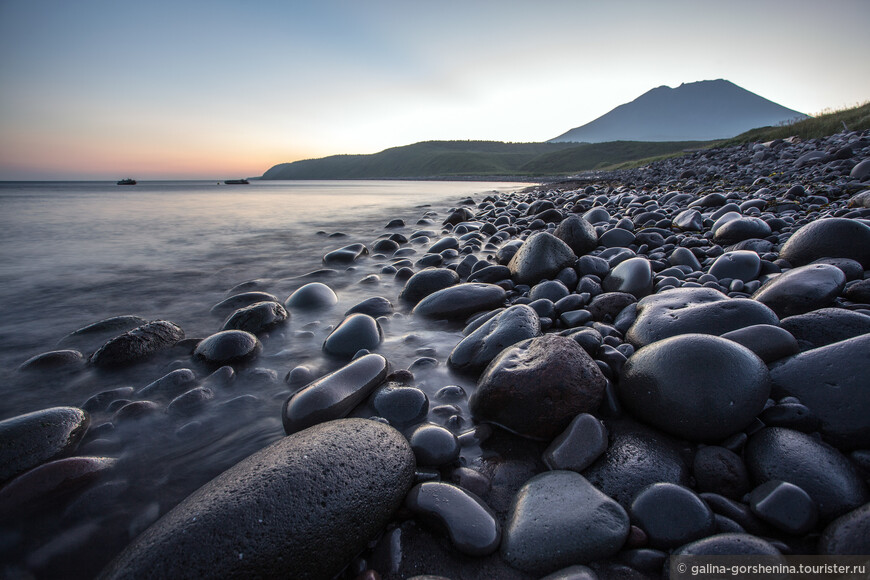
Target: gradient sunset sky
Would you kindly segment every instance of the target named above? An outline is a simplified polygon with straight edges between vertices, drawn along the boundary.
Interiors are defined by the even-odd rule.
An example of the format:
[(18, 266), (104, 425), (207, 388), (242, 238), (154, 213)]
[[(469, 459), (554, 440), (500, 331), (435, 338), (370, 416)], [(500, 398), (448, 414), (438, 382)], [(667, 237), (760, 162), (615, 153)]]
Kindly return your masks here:
[(587, 122), (657, 86), (723, 78), (785, 106), (810, 114), (870, 100), (870, 76), (868, 72), (870, 4), (869, 0), (587, 1), (407, 1), (147, 0), (0, 0), (0, 180), (226, 178), (259, 175), (276, 163), (340, 153), (373, 153), (388, 147), (435, 139), (481, 139), (521, 142), (546, 140)]

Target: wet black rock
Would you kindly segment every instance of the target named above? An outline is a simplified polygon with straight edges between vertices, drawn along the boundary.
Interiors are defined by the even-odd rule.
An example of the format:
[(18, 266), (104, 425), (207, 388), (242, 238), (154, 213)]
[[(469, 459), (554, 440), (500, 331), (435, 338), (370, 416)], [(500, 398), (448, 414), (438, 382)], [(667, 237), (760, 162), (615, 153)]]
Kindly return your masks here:
[(770, 363), (798, 353), (800, 349), (798, 342), (792, 334), (784, 328), (767, 324), (759, 324), (732, 331), (721, 335), (721, 337), (739, 343), (752, 351), (766, 363)]
[(602, 286), (605, 292), (623, 292), (631, 294), (639, 299), (652, 293), (653, 287), (653, 272), (650, 262), (644, 258), (637, 257), (625, 260), (614, 267), (603, 281)]
[(665, 550), (681, 546), (685, 544), (711, 535), (715, 529), (713, 511), (696, 493), (686, 487), (671, 483), (655, 483), (641, 490), (632, 502), (629, 511), (631, 521), (642, 529), (646, 533), (652, 548)]
[(701, 287), (673, 289), (649, 296), (639, 301), (637, 307), (637, 318), (626, 334), (626, 340), (636, 347), (643, 346), (673, 336), (690, 333), (699, 333), (717, 335), (757, 324), (778, 325), (779, 319), (771, 309), (757, 301), (739, 298), (733, 299), (714, 289)]
[(48, 461), (64, 457), (73, 453), (87, 431), (90, 423), (90, 418), (86, 411), (73, 407), (54, 407), (13, 417), (0, 421), (0, 485), (26, 471)]
[(748, 282), (757, 278), (761, 270), (761, 260), (759, 256), (756, 252), (746, 250), (728, 251), (718, 257), (709, 269), (709, 273), (719, 279), (738, 279), (744, 282)]
[(478, 388), (469, 401), (470, 410), (478, 420), (490, 422), (527, 437), (549, 440), (567, 427), (573, 417), (580, 413), (595, 411), (603, 398), (606, 380), (592, 358), (572, 338), (549, 334), (521, 342), (505, 350), (491, 362), (478, 381)]
[(864, 304), (870, 304), (870, 279), (869, 279), (856, 282), (852, 284), (848, 284), (842, 295), (849, 300)]
[(46, 352), (32, 357), (20, 365), (18, 371), (67, 371), (79, 369), (84, 366), (85, 361), (81, 352), (74, 350), (67, 349)]
[(819, 510), (820, 521), (826, 523), (870, 501), (870, 490), (849, 460), (837, 450), (820, 442), (809, 435), (785, 428), (772, 427), (763, 429), (750, 437), (745, 449), (745, 459), (748, 470), (754, 482), (759, 485), (770, 480), (786, 481), (800, 487), (813, 499)]
[(211, 313), (216, 315), (225, 316), (232, 312), (259, 302), (278, 302), (278, 298), (271, 294), (259, 291), (251, 291), (231, 296), (222, 301), (211, 308)]
[(719, 441), (746, 428), (763, 408), (770, 392), (770, 380), (767, 366), (752, 351), (732, 341), (710, 335), (686, 334), (659, 341), (638, 350), (626, 362), (616, 388), (623, 405), (637, 417), (663, 431), (689, 440), (712, 442)]
[(521, 570), (540, 575), (548, 574), (574, 564), (582, 564), (611, 557), (621, 549), (629, 533), (629, 518), (622, 507), (595, 487), (579, 474), (569, 471), (553, 471), (534, 476), (517, 493), (504, 526), (501, 554), (506, 562)]
[[(148, 400), (143, 400), (128, 402), (124, 402), (124, 400), (116, 400), (116, 404), (125, 403), (119, 406), (112, 417), (112, 423), (124, 423), (135, 422), (157, 416), (163, 412), (163, 407), (158, 403)], [(112, 411), (112, 405), (108, 408)]]
[(118, 387), (118, 388), (102, 391), (90, 397), (81, 407), (85, 411), (90, 414), (107, 411), (109, 405), (114, 401), (120, 399), (130, 398), (134, 392), (134, 387)]
[(672, 225), (675, 229), (683, 231), (701, 231), (703, 228), (703, 217), (699, 211), (695, 209), (686, 209), (675, 216), (672, 221)]
[(503, 306), (506, 298), (506, 293), (504, 289), (493, 284), (475, 283), (462, 283), (435, 292), (422, 299), (413, 309), (413, 313), (427, 318), (448, 319), (462, 319), (480, 311), (489, 310)]
[(302, 310), (316, 310), (328, 308), (337, 304), (338, 299), (334, 291), (328, 286), (319, 282), (311, 282), (301, 287), (295, 291), (285, 300), (284, 305), (286, 309), (291, 310), (295, 309)]
[(870, 316), (841, 308), (822, 308), (808, 313), (784, 318), (780, 325), (797, 339), (811, 344), (815, 347), (820, 347), (870, 333)]
[(216, 569), (224, 576), (250, 577), (329, 578), (337, 575), (384, 527), (401, 504), (412, 484), (415, 464), (411, 448), (399, 432), (387, 425), (362, 419), (348, 419), (326, 423), (282, 439), (237, 464), (196, 491), (137, 538), (102, 572), (105, 579), (156, 577), (169, 578), (199, 578), (213, 575)]
[(194, 415), (204, 409), (208, 402), (214, 398), (214, 392), (210, 389), (206, 387), (195, 387), (173, 399), (167, 406), (167, 412), (171, 415), (178, 417), (186, 417)]
[(177, 369), (159, 378), (138, 390), (136, 394), (138, 398), (154, 398), (171, 399), (196, 385), (196, 377), (193, 371), (185, 368), (186, 369)]
[(477, 496), (457, 486), (440, 482), (425, 482), (413, 487), (405, 500), (405, 506), (421, 520), (432, 523), (437, 528), (446, 530), (448, 537), (455, 548), (462, 553), (472, 556), (485, 556), (497, 550), (501, 540), (501, 527), (493, 511)]
[(870, 448), (870, 390), (867, 378), (870, 374), (870, 333), (819, 348), (806, 351), (791, 358), (770, 370), (774, 396), (780, 397), (788, 395), (796, 397), (821, 420), (821, 433), (829, 441), (842, 449), (853, 449)]
[(732, 451), (721, 446), (703, 446), (696, 452), (693, 462), (693, 473), (699, 491), (714, 493), (733, 499), (738, 500), (751, 490), (751, 486), (746, 468), (741, 457)]
[(587, 413), (581, 413), (576, 416), (565, 430), (553, 440), (544, 453), (542, 459), (550, 470), (571, 470), (579, 473), (588, 467), (606, 451), (608, 446), (608, 436), (606, 428), (596, 417)]
[(289, 316), (285, 308), (279, 303), (275, 301), (266, 301), (252, 304), (237, 310), (226, 320), (221, 330), (240, 330), (255, 334), (260, 334), (268, 331), (286, 322)]
[(354, 407), (367, 398), (375, 388), (385, 380), (389, 366), (385, 358), (376, 354), (369, 354), (354, 360), (338, 370), (316, 380), (292, 395), (284, 404), (282, 412), (282, 421), (286, 433), (291, 434), (306, 428), (323, 422), (346, 417)]
[(515, 281), (520, 284), (534, 284), (545, 278), (552, 279), (565, 267), (573, 265), (577, 257), (568, 245), (558, 238), (547, 232), (538, 232), (528, 237), (507, 265), (510, 270)]
[(408, 440), (414, 453), (418, 466), (439, 467), (451, 464), (459, 458), (460, 446), (458, 439), (452, 432), (442, 426), (431, 423), (423, 423), (412, 430), (408, 435)]
[(57, 345), (69, 345), (76, 346), (80, 351), (90, 352), (101, 345), (107, 340), (118, 334), (134, 329), (147, 323), (147, 319), (134, 315), (124, 315), (109, 318), (96, 322), (74, 331), (67, 335), (59, 341)]
[(749, 534), (739, 533), (723, 533), (710, 536), (706, 538), (692, 542), (679, 548), (672, 553), (676, 556), (721, 556), (759, 555), (778, 557), (782, 553), (766, 540)]
[(465, 338), (454, 348), (448, 359), (448, 364), (461, 371), (475, 373), (479, 373), (497, 356), (506, 348), (526, 339), (541, 335), (540, 319), (534, 309), (526, 305), (514, 305), (488, 320)]
[(780, 250), (780, 258), (785, 259), (794, 266), (802, 266), (821, 258), (845, 258), (852, 259), (862, 264), (865, 269), (870, 269), (870, 227), (856, 220), (845, 218), (829, 218), (810, 222), (792, 234)]
[(324, 265), (343, 264), (350, 264), (363, 256), (368, 254), (368, 250), (364, 244), (356, 243), (338, 249), (325, 254), (322, 260)]
[(818, 548), (820, 554), (857, 555), (865, 555), (870, 553), (870, 504), (866, 504), (832, 521), (824, 530), (819, 540)]
[(194, 352), (194, 357), (209, 364), (219, 366), (246, 363), (257, 357), (262, 349), (262, 345), (256, 336), (248, 332), (237, 330), (225, 330), (214, 334), (202, 340), (197, 346)]
[(640, 490), (653, 483), (662, 482), (669, 482), (687, 486), (690, 481), (690, 471), (683, 457), (682, 448), (678, 442), (665, 434), (630, 420), (605, 420), (609, 436), (609, 444), (604, 454), (582, 474), (595, 486), (627, 508)]
[(376, 296), (365, 300), (355, 305), (345, 312), (345, 316), (357, 313), (366, 314), (375, 318), (382, 316), (387, 316), (393, 313), (393, 304), (387, 299), (380, 296)]
[(495, 283), (511, 279), (511, 273), (507, 266), (499, 265), (491, 265), (472, 272), (468, 277), (468, 282), (472, 282)]
[(370, 399), (372, 407), (379, 417), (386, 419), (392, 425), (401, 430), (421, 422), (427, 415), (429, 408), (429, 400), (425, 392), (418, 388), (390, 382), (384, 385), (376, 390)]
[(587, 309), (591, 314), (594, 320), (601, 322), (613, 322), (619, 313), (628, 306), (637, 302), (637, 298), (633, 295), (625, 292), (605, 292), (597, 296), (592, 300)]
[(411, 304), (416, 304), (425, 297), (435, 292), (459, 283), (460, 278), (458, 274), (453, 270), (445, 268), (425, 268), (409, 278), (399, 296), (399, 298)]
[(568, 245), (576, 256), (582, 256), (594, 250), (598, 244), (598, 237), (597, 233), (592, 225), (582, 217), (575, 215), (571, 215), (560, 222), (553, 234)]
[(102, 368), (114, 368), (129, 365), (143, 361), (168, 348), (184, 338), (184, 331), (176, 325), (167, 321), (158, 320), (150, 322), (111, 339), (98, 349), (89, 359), (92, 365)]
[(349, 358), (361, 350), (375, 350), (383, 339), (383, 333), (379, 323), (369, 315), (357, 313), (346, 317), (328, 336), (323, 343), (323, 351), (329, 354), (341, 357)]
[(837, 267), (826, 264), (813, 264), (792, 269), (768, 281), (753, 295), (753, 299), (766, 305), (781, 318), (801, 314), (827, 306), (842, 292), (846, 282), (845, 274)]
[(755, 217), (739, 217), (739, 218), (728, 221), (716, 229), (713, 239), (717, 244), (726, 245), (735, 244), (744, 240), (756, 238), (765, 238), (771, 234), (771, 228), (766, 222), (759, 218)]
[(770, 480), (754, 488), (749, 497), (749, 503), (753, 512), (761, 519), (787, 534), (796, 535), (806, 534), (814, 528), (818, 520), (818, 509), (815, 503), (803, 489), (791, 483), (774, 480)]

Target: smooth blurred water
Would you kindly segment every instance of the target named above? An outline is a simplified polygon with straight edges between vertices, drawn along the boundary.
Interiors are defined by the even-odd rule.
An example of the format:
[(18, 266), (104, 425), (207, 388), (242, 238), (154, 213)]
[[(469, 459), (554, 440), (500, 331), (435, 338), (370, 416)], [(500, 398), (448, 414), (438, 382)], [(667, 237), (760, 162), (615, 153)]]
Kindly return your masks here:
[[(224, 318), (209, 312), (240, 282), (283, 299), (310, 279), (298, 277), (321, 268), (323, 254), (354, 242), (367, 244), (396, 230), (409, 237), (416, 229), (433, 230), (437, 239), (448, 210), (470, 195), (478, 202), (490, 191), (516, 191), (527, 184), (466, 182), (349, 181), (345, 182), (255, 182), (243, 187), (204, 182), (153, 182), (123, 188), (112, 183), (0, 183), (0, 419), (54, 406), (79, 406), (96, 393), (124, 386), (139, 389), (176, 368), (192, 368), (200, 381), (211, 372), (181, 351), (124, 370), (108, 372), (87, 368), (73, 373), (28, 373), (15, 370), (32, 356), (59, 348), (58, 342), (74, 330), (109, 317), (134, 314), (149, 320), (167, 319), (182, 327), (187, 337), (202, 338), (220, 330)], [(322, 280), (337, 290), (339, 304), (327, 312), (292, 312), (290, 323), (261, 337), (264, 351), (251, 368), (241, 369), (231, 386), (215, 389), (215, 396), (204, 411), (189, 419), (164, 413), (129, 424), (113, 424), (111, 411), (91, 415), (91, 430), (76, 454), (114, 457), (118, 462), (85, 505), (52, 509), (7, 526), (0, 522), (0, 561), (9, 560), (14, 574), (63, 570), (67, 578), (90, 577), (145, 527), (211, 478), (283, 435), (281, 405), (293, 392), (282, 378), (295, 366), (306, 365), (317, 378), (347, 363), (322, 354), (321, 343), (351, 306), (376, 295), (393, 301), (397, 313), (381, 320), (385, 338), (377, 351), (389, 359), (393, 369), (405, 369), (422, 357), (433, 357), (441, 364), (414, 369), (415, 384), (430, 396), (430, 409), (449, 403), (457, 405), (456, 431), (472, 428), (466, 401), (439, 401), (436, 393), (446, 385), (460, 385), (470, 393), (475, 383), (452, 373), (443, 363), (461, 337), (461, 325), (419, 320), (397, 298), (403, 283), (384, 273), (375, 284), (359, 284), (365, 276), (379, 275), (391, 257), (370, 255)], [(441, 408), (428, 419), (442, 423), (450, 413)], [(426, 253), (426, 243), (408, 244), (418, 252), (412, 261)], [(407, 225), (399, 230), (384, 229), (396, 217)], [(479, 449), (468, 448), (462, 457), (472, 459)], [(359, 416), (371, 416), (371, 410), (360, 409)], [(431, 223), (416, 225), (419, 219), (429, 217)]]

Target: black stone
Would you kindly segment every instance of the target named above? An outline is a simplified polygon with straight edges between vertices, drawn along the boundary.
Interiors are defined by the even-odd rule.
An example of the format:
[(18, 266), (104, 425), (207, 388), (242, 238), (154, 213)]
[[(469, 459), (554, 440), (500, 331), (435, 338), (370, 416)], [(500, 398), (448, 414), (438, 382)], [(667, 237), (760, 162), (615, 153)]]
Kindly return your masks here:
[(685, 544), (711, 535), (715, 531), (714, 515), (709, 506), (696, 494), (686, 487), (671, 483), (655, 483), (640, 491), (631, 504), (629, 511), (631, 521), (640, 527), (648, 535), (650, 547), (664, 550), (681, 546)]
[(245, 363), (257, 357), (262, 349), (261, 343), (253, 334), (239, 330), (225, 330), (212, 335), (204, 339), (199, 343), (194, 352), (195, 357), (209, 364), (218, 366)]
[(435, 292), (425, 297), (415, 306), (413, 313), (427, 318), (448, 319), (459, 319), (467, 317), (474, 313), (503, 306), (507, 294), (504, 289), (493, 284), (473, 283), (462, 283)]
[(184, 333), (182, 329), (171, 322), (159, 320), (150, 322), (111, 339), (102, 346), (91, 356), (90, 361), (93, 365), (102, 368), (112, 368), (126, 366), (143, 361), (168, 348), (184, 338)]
[(289, 314), (281, 304), (275, 301), (265, 301), (252, 304), (237, 310), (227, 318), (221, 330), (240, 330), (255, 334), (267, 332), (287, 321)]
[(780, 250), (780, 258), (785, 259), (794, 266), (802, 266), (821, 258), (848, 258), (858, 262), (866, 269), (870, 269), (870, 227), (856, 220), (844, 218), (828, 218), (810, 222), (792, 234)]
[(379, 323), (373, 318), (366, 314), (356, 313), (347, 317), (333, 330), (325, 340), (322, 347), (323, 351), (329, 354), (341, 357), (349, 358), (361, 350), (373, 350), (378, 347), (383, 338), (383, 333)]
[(446, 268), (427, 268), (415, 274), (409, 278), (399, 296), (400, 299), (411, 304), (416, 304), (425, 297), (439, 290), (458, 284), (460, 279), (458, 274), (454, 271)]
[(768, 281), (753, 295), (753, 299), (766, 305), (781, 318), (801, 314), (827, 306), (842, 292), (846, 282), (845, 274), (837, 267), (826, 264), (812, 264), (790, 270)]
[(448, 364), (457, 369), (466, 372), (479, 373), (497, 356), (506, 348), (524, 340), (540, 335), (541, 327), (537, 313), (528, 305), (514, 305), (490, 319), (471, 333), (454, 348), (448, 359)]
[(790, 316), (781, 320), (781, 326), (799, 340), (807, 342), (816, 347), (825, 346), (865, 334), (870, 334), (870, 316), (841, 308), (822, 308), (805, 314)]

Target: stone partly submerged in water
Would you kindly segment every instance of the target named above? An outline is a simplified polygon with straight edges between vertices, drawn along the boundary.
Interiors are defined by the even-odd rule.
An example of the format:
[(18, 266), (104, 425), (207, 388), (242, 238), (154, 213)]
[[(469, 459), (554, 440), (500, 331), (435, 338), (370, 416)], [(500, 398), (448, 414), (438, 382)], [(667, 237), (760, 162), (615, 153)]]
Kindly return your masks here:
[(604, 395), (606, 380), (595, 362), (578, 343), (569, 337), (549, 334), (523, 341), (505, 350), (491, 362), (478, 381), (478, 388), (469, 401), (470, 410), (478, 420), (491, 422), (526, 437), (549, 440), (565, 429), (576, 414), (596, 411)]
[(286, 310), (281, 304), (271, 301), (264, 301), (255, 303), (237, 310), (226, 320), (221, 330), (241, 330), (255, 334), (266, 332), (286, 322), (289, 316)]
[(770, 380), (768, 370), (763, 361), (750, 350), (735, 342), (711, 335), (688, 334), (668, 338), (639, 349), (625, 363), (618, 385), (619, 396), (626, 408), (643, 421), (667, 433), (693, 441), (716, 442), (742, 430), (762, 411), (770, 392)]
[(338, 299), (334, 291), (328, 285), (318, 282), (311, 282), (301, 287), (295, 291), (285, 300), (284, 305), (287, 310), (316, 310), (328, 308), (337, 304)]
[(219, 366), (231, 364), (245, 363), (256, 357), (262, 349), (260, 341), (251, 333), (240, 330), (224, 330), (202, 340), (197, 346), (194, 352), (195, 357), (210, 364)]
[(461, 319), (477, 312), (488, 310), (502, 306), (506, 298), (506, 293), (504, 289), (494, 284), (476, 283), (461, 283), (435, 292), (422, 299), (413, 310), (414, 314), (428, 318), (445, 319)]
[(242, 461), (196, 491), (137, 538), (101, 573), (103, 579), (141, 578), (260, 577), (306, 579), (330, 578), (338, 574), (384, 527), (402, 503), (412, 484), (415, 466), (413, 454), (405, 438), (391, 426), (363, 419), (346, 419), (324, 423), (282, 439)]
[(383, 332), (379, 323), (372, 317), (366, 314), (354, 313), (343, 320), (329, 335), (325, 340), (322, 347), (323, 351), (332, 355), (349, 358), (361, 350), (375, 350), (383, 339)]
[(102, 346), (91, 356), (90, 361), (93, 365), (102, 368), (110, 368), (126, 366), (143, 361), (153, 356), (160, 351), (170, 347), (184, 338), (184, 332), (179, 326), (167, 321), (159, 320), (150, 322), (111, 339)]

